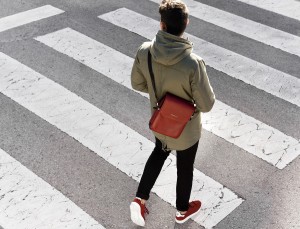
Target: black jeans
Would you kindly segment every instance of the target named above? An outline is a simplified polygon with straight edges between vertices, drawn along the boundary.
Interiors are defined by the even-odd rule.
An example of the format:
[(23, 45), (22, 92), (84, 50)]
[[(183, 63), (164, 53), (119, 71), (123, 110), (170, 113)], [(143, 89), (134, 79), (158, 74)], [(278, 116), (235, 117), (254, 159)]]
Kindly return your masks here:
[[(185, 150), (177, 151), (177, 174), (176, 197), (176, 207), (178, 211), (187, 211), (189, 207), (189, 201), (192, 187), (193, 179), (193, 175), (194, 163), (199, 141), (196, 144)], [(136, 196), (143, 199), (148, 200), (149, 198), (150, 192), (154, 185), (166, 160), (170, 153), (170, 151), (164, 151), (162, 148), (162, 144), (156, 137), (156, 144), (154, 149), (152, 153), (148, 159), (145, 166), (143, 174), (140, 181)]]

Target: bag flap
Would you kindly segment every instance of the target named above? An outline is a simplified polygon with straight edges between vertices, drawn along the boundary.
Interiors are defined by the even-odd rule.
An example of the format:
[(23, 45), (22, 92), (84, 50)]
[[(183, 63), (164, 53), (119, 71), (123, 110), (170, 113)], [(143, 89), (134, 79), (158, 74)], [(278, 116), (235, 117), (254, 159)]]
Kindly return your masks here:
[(194, 104), (186, 100), (169, 93), (168, 92), (162, 100), (162, 105), (160, 108), (161, 115), (172, 119), (176, 119), (176, 120), (185, 122), (189, 120), (193, 114), (195, 110)]

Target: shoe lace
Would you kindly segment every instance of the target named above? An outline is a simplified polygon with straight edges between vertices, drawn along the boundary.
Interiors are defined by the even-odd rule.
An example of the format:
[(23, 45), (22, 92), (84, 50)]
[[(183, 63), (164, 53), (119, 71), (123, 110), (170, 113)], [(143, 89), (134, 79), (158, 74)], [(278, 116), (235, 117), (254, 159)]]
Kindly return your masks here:
[(147, 206), (143, 207), (145, 208), (145, 213), (148, 214), (149, 214), (149, 210), (145, 207)]
[(184, 217), (185, 215), (186, 214), (181, 214), (178, 210), (176, 213), (176, 217)]

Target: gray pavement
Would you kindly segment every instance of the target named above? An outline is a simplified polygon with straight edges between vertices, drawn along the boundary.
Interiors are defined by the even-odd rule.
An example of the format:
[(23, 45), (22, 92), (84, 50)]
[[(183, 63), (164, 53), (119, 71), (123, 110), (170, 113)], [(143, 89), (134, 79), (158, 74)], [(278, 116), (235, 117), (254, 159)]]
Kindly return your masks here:
[[(12, 57), (63, 86), (152, 141), (153, 137), (146, 124), (149, 118), (149, 101), (145, 98), (80, 63), (43, 45), (32, 38), (64, 28), (69, 27), (113, 48), (133, 58), (137, 49), (145, 39), (135, 34), (98, 19), (98, 15), (123, 7), (130, 9), (152, 18), (159, 19), (156, 3), (144, 0), (129, 0), (76, 1), (42, 0), (16, 1), (0, 0), (0, 18), (46, 4), (50, 4), (67, 12), (66, 13), (0, 33), (0, 51)], [(137, 182), (133, 180), (77, 141), (7, 97), (0, 93), (0, 120), (0, 147), (36, 174), (65, 195), (100, 223), (107, 228), (137, 228), (131, 223), (129, 215), (129, 204), (135, 194)], [(199, 170), (228, 188), (246, 200), (214, 228), (221, 229), (233, 229), (237, 228), (256, 229), (300, 229), (300, 178), (300, 157), (296, 159), (284, 169), (280, 170), (255, 156), (203, 129), (195, 166)], [(296, 139), (300, 139), (300, 108), (233, 78), (208, 66), (208, 73), (213, 87), (219, 100), (275, 128)], [(195, 18), (191, 17), (191, 22), (187, 32), (206, 40), (294, 76), (300, 79), (300, 57), (282, 51), (226, 30)], [(201, 2), (299, 36), (300, 22), (235, 1), (201, 0)], [(181, 226), (174, 223), (175, 209), (153, 193), (148, 204), (151, 213), (147, 219), (147, 228), (203, 228), (192, 220)]]

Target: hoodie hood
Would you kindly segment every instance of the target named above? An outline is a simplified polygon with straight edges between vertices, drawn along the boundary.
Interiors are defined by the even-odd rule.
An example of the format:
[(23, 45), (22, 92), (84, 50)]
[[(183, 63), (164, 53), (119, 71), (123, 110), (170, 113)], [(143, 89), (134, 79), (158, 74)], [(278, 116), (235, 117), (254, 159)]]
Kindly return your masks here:
[(164, 65), (173, 65), (177, 63), (190, 54), (191, 54), (192, 50), (192, 43), (186, 39), (170, 34), (161, 30), (160, 30), (152, 42), (152, 45), (150, 51), (155, 61)]

